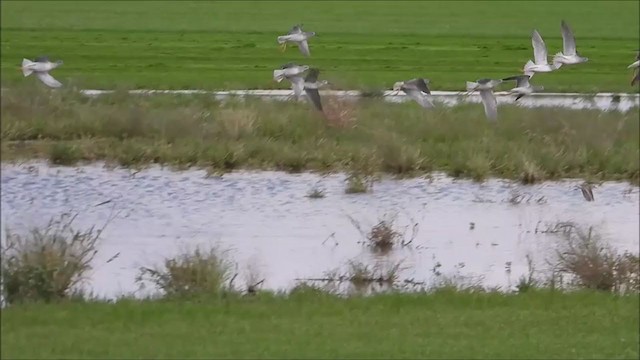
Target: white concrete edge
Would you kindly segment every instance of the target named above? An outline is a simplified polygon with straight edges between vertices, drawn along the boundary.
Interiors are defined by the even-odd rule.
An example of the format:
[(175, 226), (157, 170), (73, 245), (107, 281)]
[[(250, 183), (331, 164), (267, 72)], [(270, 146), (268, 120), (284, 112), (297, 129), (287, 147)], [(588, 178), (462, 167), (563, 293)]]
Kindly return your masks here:
[[(206, 94), (226, 96), (288, 96), (293, 94), (293, 90), (286, 90), (282, 89), (276, 90), (235, 90), (223, 91), (191, 90), (166, 90), (146, 89), (128, 90), (129, 94)], [(578, 97), (585, 98), (608, 98), (616, 96), (622, 98), (640, 99), (640, 94), (622, 93), (542, 93), (529, 94), (528, 96), (534, 98), (542, 98), (555, 97), (574, 98)], [(358, 97), (362, 96), (362, 92), (357, 90), (320, 90), (320, 94), (331, 96), (347, 96)], [(463, 96), (467, 93), (463, 91), (432, 91), (431, 95), (437, 97), (456, 97)], [(101, 95), (115, 92), (115, 90), (84, 89), (79, 91), (86, 95)], [(388, 90), (384, 90), (380, 95), (384, 97), (406, 96), (406, 94)], [(514, 96), (505, 91), (493, 93), (497, 96)], [(478, 94), (472, 93), (472, 96)]]

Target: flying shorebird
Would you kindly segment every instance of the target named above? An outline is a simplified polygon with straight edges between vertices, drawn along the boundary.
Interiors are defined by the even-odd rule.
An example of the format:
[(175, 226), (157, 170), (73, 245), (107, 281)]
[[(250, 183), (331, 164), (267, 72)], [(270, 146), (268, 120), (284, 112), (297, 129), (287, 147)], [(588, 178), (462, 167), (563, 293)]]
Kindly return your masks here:
[(529, 81), (531, 77), (528, 75), (516, 75), (518, 76), (513, 76), (502, 79), (504, 81), (516, 80), (516, 87), (513, 88), (508, 92), (512, 94), (517, 94), (515, 101), (519, 100), (521, 98), (526, 95), (530, 94), (534, 92), (542, 91), (545, 88), (541, 86), (532, 86)]
[(278, 43), (282, 45), (281, 48), (283, 52), (286, 50), (287, 44), (288, 42), (292, 42), (297, 44), (301, 52), (304, 56), (308, 57), (310, 56), (310, 52), (307, 40), (317, 34), (314, 32), (302, 32), (302, 24), (293, 26), (287, 35), (279, 36), (277, 38)]
[(63, 60), (58, 60), (54, 62), (49, 61), (48, 57), (44, 56), (40, 56), (33, 61), (23, 58), (21, 69), (25, 78), (33, 73), (46, 85), (52, 88), (58, 88), (63, 85), (57, 80), (50, 75), (49, 72), (54, 69), (63, 64)]
[(585, 182), (580, 185), (575, 187), (580, 189), (585, 200), (589, 202), (594, 200), (593, 189), (592, 185), (586, 182)]
[(319, 70), (316, 68), (311, 68), (308, 73), (304, 81), (304, 89), (307, 96), (310, 99), (317, 110), (324, 114), (319, 93), (318, 88), (329, 83), (326, 80), (318, 81)]
[(476, 82), (471, 82), (467, 81), (466, 84), (467, 92), (479, 91), (482, 101), (487, 119), (493, 121), (497, 121), (497, 101), (493, 93), (493, 88), (504, 81), (502, 79), (494, 80), (486, 78), (477, 80)]
[(278, 82), (281, 82), (285, 78), (290, 81), (293, 89), (295, 98), (299, 100), (301, 95), (304, 88), (304, 82), (303, 73), (309, 69), (309, 65), (298, 65), (294, 63), (287, 63), (279, 69), (274, 70), (273, 75), (273, 79)]
[(535, 72), (550, 72), (559, 69), (562, 65), (562, 63), (555, 62), (552, 64), (548, 63), (547, 53), (547, 49), (545, 44), (543, 40), (537, 30), (534, 30), (532, 34), (532, 44), (534, 51), (534, 58), (535, 62), (529, 60), (525, 65), (523, 70), (525, 75), (529, 75), (531, 78)]
[(584, 63), (588, 61), (589, 58), (580, 56), (576, 49), (576, 45), (575, 38), (571, 30), (566, 22), (563, 19), (561, 22), (561, 27), (563, 42), (563, 51), (555, 54), (553, 58), (553, 64), (563, 64), (568, 65)]
[(427, 85), (430, 83), (429, 79), (419, 78), (415, 78), (407, 81), (397, 82), (393, 85), (393, 91), (402, 91), (413, 99), (421, 106), (425, 108), (435, 107), (430, 97), (431, 92)]
[(627, 68), (634, 68), (634, 71), (631, 82), (631, 86), (634, 86), (635, 83), (640, 83), (640, 51), (639, 49), (636, 57), (636, 61), (628, 66)]

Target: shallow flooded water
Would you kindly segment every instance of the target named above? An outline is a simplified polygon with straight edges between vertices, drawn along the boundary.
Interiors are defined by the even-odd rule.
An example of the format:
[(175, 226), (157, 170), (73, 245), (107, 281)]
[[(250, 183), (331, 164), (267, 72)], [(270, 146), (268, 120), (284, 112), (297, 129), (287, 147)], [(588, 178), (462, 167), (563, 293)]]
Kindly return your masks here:
[[(220, 244), (239, 265), (239, 284), (249, 270), (265, 280), (264, 288), (285, 289), (295, 285), (298, 278), (319, 278), (327, 271), (344, 267), (349, 260), (358, 260), (373, 264), (379, 257), (361, 244), (363, 236), (349, 218), (353, 218), (366, 231), (387, 215), (396, 214), (396, 225), (410, 237), (412, 225), (418, 223), (416, 236), (409, 246), (394, 251), (386, 257), (403, 261), (402, 279), (412, 278), (418, 281), (433, 281), (435, 269), (444, 275), (482, 277), (482, 285), (508, 287), (528, 271), (526, 257), (530, 255), (541, 268), (560, 237), (540, 231), (560, 221), (573, 221), (585, 227), (591, 226), (617, 249), (638, 252), (639, 202), (638, 187), (623, 183), (609, 182), (594, 188), (595, 202), (587, 202), (574, 186), (582, 181), (548, 182), (527, 187), (504, 180), (489, 180), (482, 184), (435, 175), (431, 179), (383, 180), (374, 184), (373, 192), (368, 194), (345, 194), (345, 175), (288, 174), (277, 172), (240, 172), (209, 178), (202, 169), (177, 172), (157, 167), (135, 173), (124, 169), (109, 170), (100, 164), (80, 167), (50, 167), (43, 162), (19, 165), (2, 164), (1, 179), (3, 225), (18, 231), (47, 223), (50, 218), (69, 211), (80, 212), (74, 226), (83, 229), (93, 225), (102, 226), (110, 216), (114, 217), (105, 230), (88, 285), (98, 295), (110, 297), (138, 290), (135, 279), (139, 267), (158, 265), (166, 257), (198, 244)], [(311, 199), (306, 196), (315, 185), (325, 191), (325, 198)], [(518, 204), (510, 201), (518, 193), (526, 199)], [(511, 275), (505, 270), (510, 262)]]

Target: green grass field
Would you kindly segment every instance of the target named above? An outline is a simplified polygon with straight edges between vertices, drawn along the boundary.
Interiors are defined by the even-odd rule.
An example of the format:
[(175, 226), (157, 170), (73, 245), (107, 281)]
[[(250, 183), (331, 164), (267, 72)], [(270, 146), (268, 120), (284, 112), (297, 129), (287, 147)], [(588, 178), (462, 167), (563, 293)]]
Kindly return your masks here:
[[(321, 77), (332, 82), (334, 88), (390, 89), (395, 81), (424, 77), (431, 79), (433, 90), (462, 90), (466, 81), (486, 77), (498, 78), (519, 74), (526, 61), (532, 59), (531, 32), (535, 28), (540, 31), (551, 55), (561, 50), (560, 20), (568, 21), (576, 35), (579, 52), (590, 59), (589, 63), (578, 66), (565, 66), (555, 73), (535, 75), (534, 82), (549, 91), (601, 92), (605, 91), (628, 92), (639, 91), (630, 86), (631, 71), (625, 67), (633, 61), (639, 45), (639, 1), (373, 1), (255, 1), (157, 1), (2, 1), (1, 67), (3, 87), (36, 78), (23, 79), (18, 67), (23, 57), (32, 58), (45, 53), (53, 59), (63, 59), (65, 63), (51, 74), (67, 84), (71, 82), (87, 88), (111, 88), (118, 86), (141, 88), (201, 88), (205, 89), (286, 88), (288, 84), (272, 82), (272, 70), (290, 61), (316, 66), (322, 70)], [(306, 60), (294, 46), (283, 53), (279, 51), (276, 37), (285, 33), (296, 23), (304, 23), (306, 31), (317, 31), (317, 36), (310, 41), (312, 58)]]
[(383, 295), (343, 299), (311, 293), (301, 293), (290, 298), (270, 295), (226, 301), (198, 302), (172, 301), (141, 302), (125, 301), (114, 304), (78, 303), (19, 305), (2, 310), (2, 342), (1, 353), (3, 358), (318, 358), (465, 358), (510, 359), (637, 358), (639, 353), (639, 335), (638, 297), (589, 292), (568, 294), (535, 292), (518, 295), (482, 294), (442, 292), (428, 295)]

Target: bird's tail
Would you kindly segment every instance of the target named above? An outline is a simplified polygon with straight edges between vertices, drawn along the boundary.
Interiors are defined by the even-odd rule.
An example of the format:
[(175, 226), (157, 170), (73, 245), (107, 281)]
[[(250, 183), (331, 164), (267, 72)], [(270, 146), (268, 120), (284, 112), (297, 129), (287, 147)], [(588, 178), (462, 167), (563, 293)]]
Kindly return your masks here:
[(528, 60), (526, 64), (524, 66), (524, 72), (526, 73), (533, 72), (530, 70), (534, 65), (535, 67), (535, 63), (533, 61), (529, 60)]
[(33, 64), (35, 63), (25, 58), (23, 58), (22, 65), (22, 69), (21, 67), (24, 77), (30, 76), (29, 75), (34, 72), (30, 69), (28, 67)]
[(288, 39), (288, 36), (286, 35), (282, 36), (278, 36), (277, 39), (278, 43), (281, 44), (285, 43)]
[(273, 71), (273, 79), (278, 82), (280, 82), (284, 79), (285, 75), (284, 76), (285, 71), (280, 69), (277, 69)]
[(555, 67), (558, 68), (563, 64), (559, 61), (562, 56), (564, 56), (565, 55), (561, 52), (559, 52), (555, 54), (552, 59), (552, 62)]
[(534, 61), (528, 60), (523, 69), (524, 74), (529, 76), (532, 77), (534, 72), (531, 70), (535, 65)]

